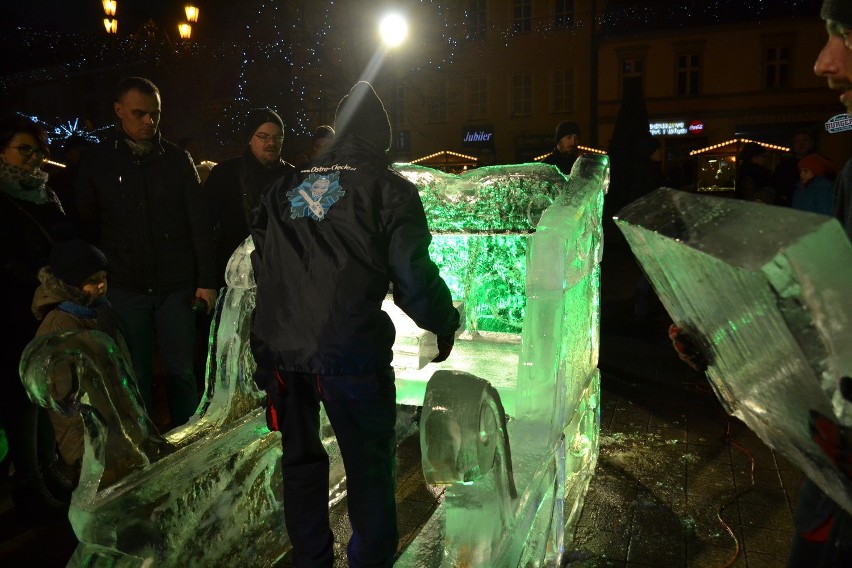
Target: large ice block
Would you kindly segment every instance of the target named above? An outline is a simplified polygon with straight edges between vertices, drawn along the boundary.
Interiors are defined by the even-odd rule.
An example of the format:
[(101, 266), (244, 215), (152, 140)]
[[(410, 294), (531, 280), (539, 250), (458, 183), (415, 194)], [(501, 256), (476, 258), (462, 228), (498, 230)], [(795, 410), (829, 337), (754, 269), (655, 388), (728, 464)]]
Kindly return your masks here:
[[(248, 258), (253, 246), (249, 239), (230, 258), (227, 286), (216, 307), (208, 360), (207, 389), (196, 415), (186, 424), (159, 437), (143, 409), (138, 391), (133, 385), (131, 366), (120, 357), (111, 338), (95, 331), (62, 332), (44, 336), (30, 343), (22, 358), (21, 375), (32, 399), (45, 406), (83, 413), (86, 429), (85, 448), (80, 484), (72, 496), (70, 520), (80, 543), (68, 567), (128, 566), (275, 566), (290, 546), (283, 527), (280, 435), (266, 428), (263, 397), (251, 380), (255, 365), (248, 347), (249, 324), (254, 305), (254, 286)], [(323, 441), (331, 458), (330, 501), (335, 503), (345, 496), (343, 468), (332, 430), (323, 419)], [(79, 388), (62, 405), (50, 397), (51, 376), (70, 366), (80, 379)]]
[(843, 507), (852, 514), (852, 489), (848, 480), (836, 470), (810, 436), (808, 427), (809, 413), (814, 410), (844, 426), (852, 426), (852, 406), (840, 396), (839, 378), (852, 376), (852, 300), (848, 294), (852, 280), (852, 247), (839, 222), (826, 216), (777, 207), (662, 188), (622, 209), (615, 220), (673, 320), (691, 333), (711, 360), (707, 374), (726, 410), (741, 419), (771, 447), (781, 452)]
[[(468, 322), (468, 333), (461, 334), (448, 361), (417, 371), (396, 368), (397, 384), (412, 392), (416, 383), (426, 384), (420, 433), (424, 475), (428, 483), (446, 485), (445, 500), (397, 561), (397, 567), (466, 566), (560, 566), (563, 560), (567, 537), (578, 515), (597, 457), (599, 417), (599, 375), (597, 371), (602, 203), (608, 180), (608, 163), (606, 157), (583, 157), (567, 180), (551, 165), (500, 166), (482, 174), (485, 179), (502, 179), (503, 195), (523, 195), (522, 187), (550, 187), (539, 194), (552, 196), (552, 202), (534, 218), (535, 231), (516, 235), (524, 245), (523, 267), (525, 289), (518, 303), (517, 325), (509, 331), (483, 331)], [(468, 304), (467, 316), (476, 320), (478, 296), (470, 291), (483, 279), (462, 263), (440, 266), (446, 280), (456, 277), (462, 284), (455, 289)], [(492, 234), (474, 232), (464, 235), (466, 246)], [(489, 278), (514, 278), (517, 273), (485, 272)], [(434, 173), (449, 188), (454, 176)], [(441, 242), (440, 231), (433, 240)]]
[(416, 165), (396, 164), (395, 168), (418, 187), (433, 236), (429, 255), (437, 264), (454, 297), (465, 302), (465, 316), (470, 332), (487, 331), (519, 333), (524, 319), (527, 237), (535, 228), (543, 211), (552, 203), (565, 183), (565, 177), (554, 167), (542, 164), (520, 164), (508, 166), (494, 166), (470, 170), (461, 175), (454, 175)]

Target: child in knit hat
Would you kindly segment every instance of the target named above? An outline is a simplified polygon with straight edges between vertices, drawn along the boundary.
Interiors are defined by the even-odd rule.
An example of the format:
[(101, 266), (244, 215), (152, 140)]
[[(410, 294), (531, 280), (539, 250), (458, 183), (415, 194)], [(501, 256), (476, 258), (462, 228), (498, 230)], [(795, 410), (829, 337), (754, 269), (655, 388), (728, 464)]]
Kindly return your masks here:
[(798, 165), (800, 180), (797, 184), (792, 197), (792, 207), (795, 209), (828, 215), (832, 213), (834, 189), (833, 183), (826, 176), (835, 170), (832, 164), (829, 160), (818, 154), (811, 154), (799, 160)]
[[(107, 287), (107, 259), (102, 251), (79, 238), (55, 242), (50, 255), (48, 265), (40, 269), (38, 276), (40, 283), (34, 294), (32, 305), (33, 314), (41, 323), (36, 333), (36, 337), (63, 330), (99, 330), (111, 336), (128, 359), (127, 348), (116, 326), (116, 320), (106, 297)], [(66, 416), (53, 411), (49, 411), (60, 456), (58, 469), (68, 480), (67, 494), (56, 497), (69, 499), (71, 491), (78, 481), (83, 451), (83, 423), (81, 415)], [(62, 400), (72, 394), (72, 377), (54, 377), (50, 393), (56, 400)]]

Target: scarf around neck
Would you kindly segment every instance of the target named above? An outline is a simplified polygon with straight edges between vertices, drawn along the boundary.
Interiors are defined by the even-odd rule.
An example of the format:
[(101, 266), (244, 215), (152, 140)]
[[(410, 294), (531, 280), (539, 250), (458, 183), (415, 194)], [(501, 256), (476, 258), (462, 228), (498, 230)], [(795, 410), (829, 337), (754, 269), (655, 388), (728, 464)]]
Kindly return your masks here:
[(45, 204), (50, 198), (46, 185), (48, 178), (47, 172), (38, 169), (31, 173), (21, 168), (16, 167), (0, 161), (0, 189), (5, 193), (17, 199), (38, 204)]

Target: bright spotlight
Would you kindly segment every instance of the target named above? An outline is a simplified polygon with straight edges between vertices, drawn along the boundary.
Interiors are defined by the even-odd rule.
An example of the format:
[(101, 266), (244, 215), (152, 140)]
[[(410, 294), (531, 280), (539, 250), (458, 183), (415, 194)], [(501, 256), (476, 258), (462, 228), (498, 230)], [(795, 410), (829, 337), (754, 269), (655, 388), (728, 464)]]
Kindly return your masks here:
[(382, 18), (379, 29), (382, 40), (388, 47), (398, 47), (405, 39), (408, 32), (408, 26), (406, 20), (398, 14), (389, 14)]

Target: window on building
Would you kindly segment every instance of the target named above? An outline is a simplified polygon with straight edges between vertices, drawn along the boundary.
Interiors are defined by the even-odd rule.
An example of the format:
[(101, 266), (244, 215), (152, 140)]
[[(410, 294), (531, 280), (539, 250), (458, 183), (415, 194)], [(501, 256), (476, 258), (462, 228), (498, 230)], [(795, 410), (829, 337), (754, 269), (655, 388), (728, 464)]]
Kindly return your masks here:
[(532, 88), (532, 76), (528, 71), (523, 73), (518, 73), (513, 76), (512, 91), (512, 110), (511, 114), (513, 117), (528, 116), (531, 114)]
[(574, 4), (573, 0), (556, 0), (554, 4), (554, 29), (568, 29), (573, 26), (574, 10)]
[(468, 80), (467, 84), (468, 112), (468, 119), (471, 120), (483, 119), (487, 117), (487, 80), (483, 77), (476, 77)]
[(467, 39), (474, 40), (485, 38), (486, 32), (486, 13), (485, 0), (469, 0), (466, 12), (466, 22), (467, 26), (466, 35)]
[(532, 12), (531, 8), (532, 0), (514, 0), (513, 5), (513, 31), (515, 34), (530, 33), (531, 31)]
[(573, 112), (574, 108), (574, 68), (568, 69), (558, 69), (554, 71), (553, 80), (553, 113), (564, 113)]
[(644, 67), (644, 62), (642, 58), (624, 58), (622, 61), (622, 94), (624, 91), (624, 82), (635, 78), (639, 81), (640, 85), (643, 83)]
[(445, 82), (436, 82), (432, 87), (430, 93), (427, 97), (427, 119), (429, 123), (441, 123), (446, 121), (447, 109), (447, 87)]
[(699, 91), (700, 67), (700, 58), (699, 54), (681, 54), (676, 57), (676, 73), (677, 95), (697, 95)]
[(770, 89), (775, 88), (783, 88), (789, 86), (790, 56), (790, 47), (786, 45), (777, 45), (767, 47), (765, 53), (765, 87)]

